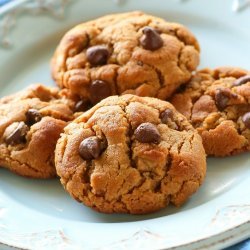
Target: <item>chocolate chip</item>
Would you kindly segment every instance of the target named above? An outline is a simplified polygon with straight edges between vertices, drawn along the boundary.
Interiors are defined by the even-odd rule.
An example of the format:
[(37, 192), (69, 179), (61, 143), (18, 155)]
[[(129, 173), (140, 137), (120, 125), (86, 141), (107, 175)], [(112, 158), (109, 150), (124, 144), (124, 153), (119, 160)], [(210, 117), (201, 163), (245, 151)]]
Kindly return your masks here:
[(42, 119), (42, 115), (35, 109), (30, 109), (26, 112), (25, 116), (26, 114), (26, 124), (30, 126), (38, 122)]
[(248, 82), (250, 82), (250, 75), (246, 75), (246, 76), (241, 77), (236, 80), (233, 82), (233, 86), (237, 86), (242, 85)]
[(106, 64), (107, 61), (109, 56), (109, 52), (107, 48), (107, 47), (100, 45), (96, 45), (98, 46), (94, 46), (87, 49), (86, 53), (87, 59), (90, 63), (91, 65), (95, 66), (99, 65), (103, 65)]
[(148, 26), (144, 28), (142, 32), (143, 32), (143, 36), (140, 38), (140, 42), (142, 46), (144, 49), (153, 51), (158, 49), (162, 47), (163, 45), (163, 41), (160, 35), (159, 36), (159, 32), (151, 27), (148, 27)]
[(143, 143), (153, 143), (157, 144), (160, 142), (161, 138), (160, 134), (156, 126), (151, 123), (143, 123), (137, 127), (134, 133), (136, 140), (137, 140)]
[(27, 125), (23, 122), (20, 122), (14, 130), (5, 138), (5, 142), (10, 145), (21, 144), (19, 143), (24, 143), (26, 142), (26, 138), (25, 138), (27, 133), (29, 129)]
[(242, 118), (243, 123), (245, 124), (246, 128), (250, 129), (250, 112), (248, 112), (244, 114)]
[(215, 99), (216, 105), (220, 111), (224, 110), (226, 108), (230, 98), (229, 98), (228, 94), (221, 90), (218, 90), (215, 94)]
[(173, 118), (173, 111), (169, 109), (167, 109), (161, 113), (160, 117), (163, 123), (167, 123), (169, 119), (172, 120)]
[(83, 112), (89, 109), (91, 106), (89, 102), (85, 100), (82, 100), (78, 101), (75, 105), (74, 112)]
[(79, 147), (79, 153), (81, 157), (85, 160), (88, 160), (97, 159), (101, 154), (107, 147), (107, 143), (106, 140), (102, 140), (95, 136), (93, 136), (88, 138), (87, 138), (82, 141)]
[(109, 83), (106, 82), (101, 80), (94, 80), (91, 85), (90, 88), (90, 99), (93, 104), (95, 104), (104, 99), (112, 94), (111, 89)]

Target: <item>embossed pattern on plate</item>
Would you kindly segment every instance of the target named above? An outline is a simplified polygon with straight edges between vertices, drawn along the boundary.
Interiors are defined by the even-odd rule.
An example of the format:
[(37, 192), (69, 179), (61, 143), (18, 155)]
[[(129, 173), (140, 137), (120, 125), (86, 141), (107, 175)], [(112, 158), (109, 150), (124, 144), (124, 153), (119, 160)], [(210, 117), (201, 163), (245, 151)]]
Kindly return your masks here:
[[(0, 242), (22, 248), (51, 249), (87, 249), (91, 248), (110, 249), (124, 248), (153, 249), (165, 248), (192, 249), (222, 248), (245, 238), (250, 234), (250, 192), (249, 188), (250, 176), (250, 163), (249, 152), (236, 157), (221, 159), (212, 158), (208, 159), (208, 171), (206, 181), (200, 190), (180, 209), (169, 207), (157, 213), (144, 216), (116, 215), (107, 215), (94, 212), (71, 199), (61, 186), (58, 180), (28, 180), (14, 175), (5, 170), (0, 168)], [(64, 19), (54, 18), (50, 11), (43, 11), (28, 15), (15, 15), (18, 24), (10, 28), (6, 34), (12, 46), (5, 48), (0, 48), (0, 78), (1, 96), (16, 91), (33, 82), (43, 82), (49, 85), (53, 85), (49, 72), (49, 60), (60, 38), (67, 29), (82, 21), (91, 19), (112, 12), (121, 12), (140, 9), (172, 21), (180, 22), (189, 27), (197, 36), (200, 42), (202, 50), (200, 67), (228, 65), (250, 68), (249, 60), (250, 24), (250, 7), (235, 13), (229, 5), (226, 9), (224, 1), (211, 0), (167, 1), (129, 0), (116, 2), (109, 0), (102, 2), (98, 0), (81, 0), (67, 1), (52, 1), (56, 4), (64, 3), (65, 8)], [(15, 5), (1, 13), (1, 19), (16, 9)], [(18, 8), (27, 6), (30, 1), (25, 0)], [(49, 3), (49, 0), (40, 2)]]

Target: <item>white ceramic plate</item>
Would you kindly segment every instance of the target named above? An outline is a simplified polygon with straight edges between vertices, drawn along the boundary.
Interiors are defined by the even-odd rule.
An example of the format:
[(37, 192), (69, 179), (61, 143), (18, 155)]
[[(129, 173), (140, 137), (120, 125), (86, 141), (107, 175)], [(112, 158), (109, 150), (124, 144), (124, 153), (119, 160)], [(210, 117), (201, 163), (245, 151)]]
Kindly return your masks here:
[[(250, 160), (249, 153), (238, 156), (220, 159), (208, 158), (208, 171), (205, 183), (199, 191), (180, 209), (169, 207), (157, 213), (144, 216), (120, 215), (106, 215), (95, 212), (74, 201), (62, 188), (58, 180), (32, 180), (18, 177), (4, 169), (0, 169), (0, 243), (27, 249), (164, 249), (168, 248), (181, 249), (216, 249), (228, 246), (250, 236)], [(240, 66), (250, 69), (250, 8), (236, 12), (232, 11), (232, 1), (204, 0), (175, 1), (149, 0), (130, 0), (118, 2), (110, 0), (78, 0), (69, 2), (64, 0), (18, 1), (13, 2), (0, 10), (0, 43), (5, 46), (0, 47), (0, 96), (16, 91), (33, 82), (42, 82), (52, 86), (49, 70), (49, 60), (55, 47), (63, 33), (69, 28), (78, 23), (87, 20), (109, 13), (122, 12), (130, 10), (142, 10), (162, 17), (168, 20), (182, 23), (190, 28), (198, 38), (202, 48), (200, 68), (207, 66), (212, 67), (224, 65)], [(64, 18), (60, 18), (65, 10)]]

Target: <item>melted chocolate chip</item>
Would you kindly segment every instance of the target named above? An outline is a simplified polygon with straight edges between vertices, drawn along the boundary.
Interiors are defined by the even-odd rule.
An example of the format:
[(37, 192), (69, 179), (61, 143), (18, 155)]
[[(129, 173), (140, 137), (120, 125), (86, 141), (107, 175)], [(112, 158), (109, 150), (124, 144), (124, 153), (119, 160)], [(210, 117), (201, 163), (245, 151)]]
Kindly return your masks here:
[(143, 36), (140, 39), (140, 43), (144, 49), (153, 51), (158, 49), (162, 47), (163, 45), (163, 41), (158, 31), (148, 26), (144, 28), (142, 32), (143, 32)]
[(87, 49), (86, 53), (87, 59), (91, 65), (95, 66), (100, 65), (105, 65), (109, 57), (109, 52), (107, 48), (107, 47), (100, 45), (96, 45), (98, 46), (94, 46)]
[(250, 75), (246, 75), (246, 76), (241, 77), (236, 80), (233, 82), (233, 86), (239, 86), (244, 84), (248, 82), (250, 82)]
[(26, 137), (25, 139), (27, 133), (29, 129), (27, 125), (23, 122), (20, 122), (16, 128), (5, 138), (5, 142), (10, 145), (14, 145), (27, 142), (26, 141)]
[(112, 94), (112, 92), (109, 83), (106, 82), (101, 80), (94, 80), (91, 85), (90, 88), (90, 99), (93, 104), (95, 104), (104, 99)]
[(243, 123), (245, 124), (246, 128), (250, 129), (250, 112), (248, 112), (244, 114), (242, 118)]
[(26, 123), (29, 127), (30, 126), (38, 122), (42, 119), (42, 115), (35, 109), (30, 109), (26, 112), (25, 116), (26, 114)]
[(88, 138), (87, 138), (82, 141), (79, 147), (79, 153), (81, 157), (85, 160), (88, 160), (97, 159), (101, 154), (107, 147), (107, 143), (106, 140), (104, 141), (95, 136), (93, 136)]
[(143, 143), (152, 143), (159, 144), (161, 140), (161, 137), (159, 132), (155, 125), (154, 125), (151, 123), (142, 123), (142, 124), (138, 126), (134, 133), (136, 140), (137, 140)]
[(75, 105), (74, 112), (83, 112), (89, 109), (91, 106), (89, 102), (85, 100), (82, 100), (78, 101)]
[(221, 111), (225, 109), (226, 108), (230, 98), (229, 97), (228, 93), (222, 90), (218, 90), (215, 94), (215, 100), (217, 108)]
[(173, 111), (169, 109), (167, 109), (161, 113), (160, 117), (163, 123), (167, 123), (169, 119), (172, 120), (173, 118)]

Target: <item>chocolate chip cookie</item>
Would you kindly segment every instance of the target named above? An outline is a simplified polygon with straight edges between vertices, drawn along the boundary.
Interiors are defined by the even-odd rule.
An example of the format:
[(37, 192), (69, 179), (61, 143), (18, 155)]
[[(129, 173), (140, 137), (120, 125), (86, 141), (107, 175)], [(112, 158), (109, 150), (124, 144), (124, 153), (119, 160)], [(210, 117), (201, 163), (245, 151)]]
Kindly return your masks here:
[(59, 91), (56, 89), (43, 86), (38, 84), (13, 95), (0, 99), (0, 166), (4, 167), (20, 175), (35, 178), (48, 178), (56, 176), (54, 164), (54, 152), (56, 143), (67, 122), (74, 118), (73, 111), (75, 108), (75, 100), (69, 99), (66, 91)]
[(196, 39), (188, 29), (179, 24), (166, 22), (165, 20), (139, 12), (126, 13), (110, 15), (88, 22), (80, 24), (68, 32), (62, 39), (57, 49), (51, 62), (52, 72), (53, 77), (61, 88), (67, 88), (84, 98), (89, 100), (94, 104), (110, 95), (123, 94), (127, 93), (142, 96), (151, 96), (166, 100), (180, 85), (185, 83), (190, 79), (192, 70), (193, 72), (199, 63), (199, 45)]
[(143, 214), (155, 211), (165, 207), (170, 203), (180, 207), (199, 187), (203, 182), (206, 170), (206, 160), (201, 138), (185, 117), (178, 113), (170, 103), (153, 98), (130, 95), (108, 97), (65, 127), (64, 132), (58, 141), (55, 153), (56, 169), (66, 190), (78, 201), (98, 211), (108, 213), (122, 213)]
[(199, 71), (192, 79), (185, 89), (173, 97), (171, 101), (178, 111), (185, 115), (197, 130), (202, 137), (205, 150), (208, 155), (223, 156), (236, 154), (250, 150), (250, 72), (238, 68), (222, 67), (214, 70), (206, 69)]

